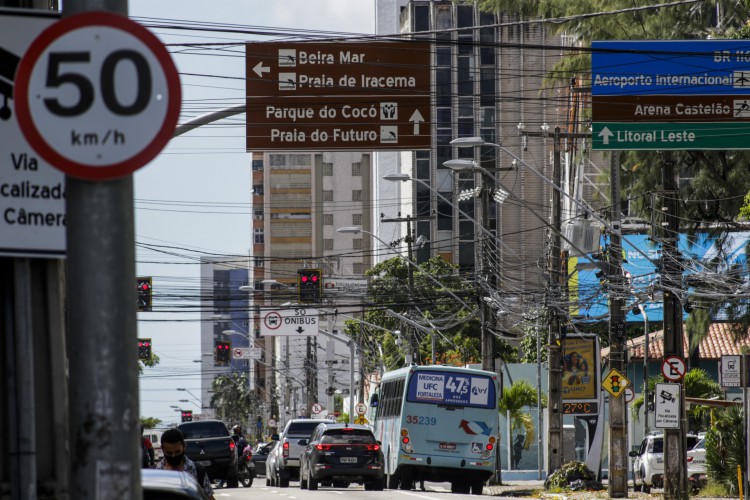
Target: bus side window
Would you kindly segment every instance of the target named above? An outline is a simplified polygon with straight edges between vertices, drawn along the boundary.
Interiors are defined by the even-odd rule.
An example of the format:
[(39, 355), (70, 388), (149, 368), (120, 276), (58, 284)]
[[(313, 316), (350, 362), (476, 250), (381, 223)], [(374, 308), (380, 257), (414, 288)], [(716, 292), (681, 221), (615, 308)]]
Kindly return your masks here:
[(396, 416), (401, 414), (403, 398), (403, 394), (405, 379), (400, 379), (396, 385), (396, 389), (397, 399), (395, 400), (396, 406), (394, 413)]
[(391, 405), (391, 401), (392, 383), (387, 381), (384, 385), (384, 399), (383, 404), (384, 402), (383, 415), (384, 417), (388, 417), (391, 415), (390, 410)]

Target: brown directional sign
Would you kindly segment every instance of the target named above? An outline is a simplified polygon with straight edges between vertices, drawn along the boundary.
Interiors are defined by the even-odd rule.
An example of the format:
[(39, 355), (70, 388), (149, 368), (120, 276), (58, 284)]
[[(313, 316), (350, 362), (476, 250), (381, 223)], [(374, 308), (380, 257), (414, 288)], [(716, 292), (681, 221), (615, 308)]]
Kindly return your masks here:
[(392, 42), (297, 42), (250, 43), (246, 45), (247, 129), (247, 150), (404, 150), (429, 148), (431, 132), (430, 89), (430, 44), (425, 42), (400, 41)]
[(593, 96), (593, 120), (597, 122), (730, 122), (750, 122), (750, 95), (646, 95), (637, 97), (629, 96)]

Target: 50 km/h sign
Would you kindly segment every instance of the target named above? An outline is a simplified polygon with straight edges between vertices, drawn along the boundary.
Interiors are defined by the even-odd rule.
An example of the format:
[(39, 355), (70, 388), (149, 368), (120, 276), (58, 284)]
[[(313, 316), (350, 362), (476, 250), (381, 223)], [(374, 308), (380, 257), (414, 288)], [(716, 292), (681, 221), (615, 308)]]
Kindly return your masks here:
[(145, 28), (123, 16), (104, 12), (89, 12), (68, 17), (50, 26), (33, 42), (19, 65), (15, 87), (15, 105), (21, 130), (31, 145), (46, 161), (67, 174), (86, 179), (107, 179), (127, 175), (146, 164), (156, 156), (171, 138), (179, 116), (181, 93), (178, 74), (169, 54), (159, 40)]
[(423, 42), (405, 41), (345, 42), (292, 42), (250, 43), (246, 45), (247, 123), (247, 147), (248, 151), (273, 150), (393, 150), (426, 149), (430, 147), (431, 114), (430, 107), (430, 44)]

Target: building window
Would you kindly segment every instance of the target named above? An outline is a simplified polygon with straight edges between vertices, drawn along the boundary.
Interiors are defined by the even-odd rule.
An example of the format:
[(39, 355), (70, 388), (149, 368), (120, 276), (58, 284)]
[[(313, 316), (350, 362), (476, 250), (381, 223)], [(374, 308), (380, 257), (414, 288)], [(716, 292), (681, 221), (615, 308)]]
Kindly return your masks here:
[(254, 243), (257, 244), (263, 244), (264, 242), (264, 232), (263, 228), (255, 228), (254, 231)]
[(254, 184), (253, 187), (253, 195), (256, 196), (263, 196), (264, 194), (264, 189), (262, 184)]
[(353, 266), (353, 271), (355, 275), (359, 276), (364, 275), (364, 264), (362, 263), (354, 263)]
[(334, 240), (332, 239), (324, 239), (323, 242), (323, 249), (327, 251), (332, 251), (334, 247)]
[(286, 164), (286, 155), (269, 155), (269, 161), (271, 166), (285, 166)]
[(263, 164), (264, 164), (263, 160), (252, 160), (252, 170), (255, 171), (262, 171), (263, 169)]
[(363, 239), (361, 238), (357, 238), (353, 239), (353, 249), (356, 250), (362, 250), (363, 246)]
[(362, 201), (362, 190), (353, 190), (352, 193), (352, 201), (358, 202)]
[(262, 220), (264, 216), (264, 210), (262, 209), (254, 209), (253, 211), (254, 219), (257, 220)]
[(352, 224), (355, 226), (361, 226), (362, 224), (362, 214), (352, 214)]
[(333, 164), (331, 163), (324, 163), (322, 164), (323, 168), (323, 176), (333, 176)]
[(263, 257), (255, 257), (254, 260), (254, 267), (259, 268), (263, 268), (264, 266), (264, 261)]
[(361, 169), (361, 162), (357, 162), (352, 164), (352, 176), (362, 176)]
[(323, 190), (323, 201), (328, 202), (332, 202), (333, 200), (333, 190)]
[(332, 226), (333, 224), (333, 214), (323, 214), (323, 225)]

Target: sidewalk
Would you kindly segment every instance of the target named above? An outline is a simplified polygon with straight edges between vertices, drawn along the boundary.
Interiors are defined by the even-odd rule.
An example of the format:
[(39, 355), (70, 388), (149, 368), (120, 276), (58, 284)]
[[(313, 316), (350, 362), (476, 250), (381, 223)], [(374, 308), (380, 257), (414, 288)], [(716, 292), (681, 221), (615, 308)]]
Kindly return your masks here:
[[(606, 489), (607, 483), (605, 479), (604, 483), (605, 489), (598, 491), (588, 491), (553, 493), (545, 492), (543, 487), (544, 481), (534, 480), (504, 480), (502, 485), (498, 485), (484, 486), (483, 495), (510, 498), (531, 498), (553, 500), (582, 500), (605, 499), (609, 499), (609, 491)], [(636, 492), (629, 488), (627, 498), (644, 499), (659, 499), (663, 497), (662, 490), (656, 490), (651, 493)], [(727, 498), (715, 499), (704, 497), (694, 497), (703, 500), (730, 500)]]

